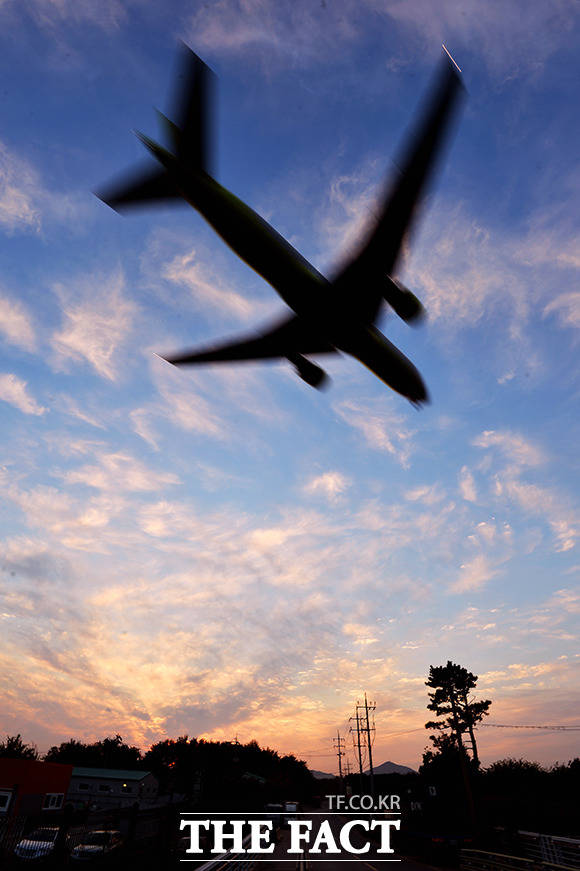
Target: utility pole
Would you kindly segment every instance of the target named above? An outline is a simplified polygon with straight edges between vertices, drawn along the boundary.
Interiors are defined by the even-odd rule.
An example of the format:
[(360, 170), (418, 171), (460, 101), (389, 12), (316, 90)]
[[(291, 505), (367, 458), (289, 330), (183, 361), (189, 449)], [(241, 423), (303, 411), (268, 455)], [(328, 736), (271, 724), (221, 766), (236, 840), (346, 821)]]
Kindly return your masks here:
[(376, 709), (376, 702), (369, 704), (367, 700), (367, 695), (365, 691), (365, 701), (364, 705), (365, 711), (365, 724), (366, 722), (365, 730), (367, 734), (367, 742), (369, 758), (370, 784), (370, 791), (372, 796), (374, 796), (374, 775), (372, 755), (371, 728), (369, 720), (369, 711), (374, 712)]
[[(362, 755), (360, 735), (361, 730), (359, 712), (359, 704), (357, 699), (355, 711), (355, 717), (349, 718), (349, 721), (356, 720), (356, 731), (357, 737), (356, 746), (358, 751), (360, 782), (361, 794), (362, 794), (364, 785)], [(353, 732), (353, 728), (351, 726), (349, 731)], [(353, 742), (354, 740), (354, 732), (353, 734)]]
[(339, 773), (339, 777), (342, 784), (343, 778), (341, 757), (345, 755), (344, 750), (344, 745), (345, 739), (341, 737), (339, 731), (337, 731), (337, 738), (333, 738), (334, 745), (334, 749), (336, 750), (338, 758)]

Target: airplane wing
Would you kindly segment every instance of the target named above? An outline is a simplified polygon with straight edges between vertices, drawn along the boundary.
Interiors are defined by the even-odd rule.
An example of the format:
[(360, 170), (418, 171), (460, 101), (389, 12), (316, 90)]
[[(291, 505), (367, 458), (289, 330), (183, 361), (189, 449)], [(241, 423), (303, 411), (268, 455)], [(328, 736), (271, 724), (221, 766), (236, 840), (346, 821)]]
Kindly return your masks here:
[(225, 362), (260, 359), (294, 358), (298, 355), (305, 355), (337, 352), (336, 348), (305, 324), (296, 316), (291, 316), (265, 332), (202, 348), (190, 350), (177, 355), (162, 357), (168, 362), (176, 366), (214, 362)]
[(401, 159), (397, 162), (399, 171), (397, 180), (384, 201), (374, 230), (358, 254), (335, 278), (334, 284), (349, 286), (370, 284), (379, 275), (393, 275), (404, 239), (409, 231), (417, 205), (431, 177), (445, 137), (464, 89), (459, 69), (450, 56), (446, 56), (425, 113), (419, 125), (401, 153)]

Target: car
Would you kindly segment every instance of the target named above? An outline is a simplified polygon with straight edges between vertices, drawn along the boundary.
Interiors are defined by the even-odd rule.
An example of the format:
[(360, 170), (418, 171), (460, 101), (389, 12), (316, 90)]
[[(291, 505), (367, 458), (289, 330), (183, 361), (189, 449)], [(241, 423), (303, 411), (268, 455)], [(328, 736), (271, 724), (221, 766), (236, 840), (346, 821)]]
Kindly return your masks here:
[(121, 847), (123, 840), (119, 831), (115, 830), (92, 830), (83, 835), (78, 843), (71, 850), (71, 859), (75, 861), (88, 861), (102, 858)]
[(23, 838), (17, 845), (14, 850), (14, 855), (19, 859), (29, 861), (38, 861), (46, 858), (53, 854), (57, 837), (59, 831), (59, 827), (42, 827), (32, 831)]
[(284, 805), (284, 825), (288, 826), (291, 820), (295, 820), (298, 819), (299, 803), (294, 801), (286, 801)]

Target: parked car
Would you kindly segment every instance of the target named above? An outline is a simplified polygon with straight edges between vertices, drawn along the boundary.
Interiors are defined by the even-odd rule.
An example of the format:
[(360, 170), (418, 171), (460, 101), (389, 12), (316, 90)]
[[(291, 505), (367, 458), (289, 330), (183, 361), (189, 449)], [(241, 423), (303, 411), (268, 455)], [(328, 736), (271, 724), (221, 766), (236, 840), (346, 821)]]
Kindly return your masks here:
[(269, 803), (264, 806), (265, 815), (273, 821), (275, 827), (281, 826), (283, 822), (284, 810), (284, 806), (279, 803)]
[(23, 860), (37, 861), (48, 858), (54, 851), (57, 837), (59, 831), (59, 827), (43, 827), (34, 830), (25, 836), (17, 845), (14, 850), (14, 853), (17, 858)]
[(123, 842), (120, 832), (116, 830), (94, 830), (86, 833), (71, 851), (71, 859), (77, 861), (86, 861), (98, 859), (110, 854), (120, 848)]
[(288, 826), (290, 821), (298, 819), (299, 803), (294, 801), (286, 801), (284, 805), (284, 825)]

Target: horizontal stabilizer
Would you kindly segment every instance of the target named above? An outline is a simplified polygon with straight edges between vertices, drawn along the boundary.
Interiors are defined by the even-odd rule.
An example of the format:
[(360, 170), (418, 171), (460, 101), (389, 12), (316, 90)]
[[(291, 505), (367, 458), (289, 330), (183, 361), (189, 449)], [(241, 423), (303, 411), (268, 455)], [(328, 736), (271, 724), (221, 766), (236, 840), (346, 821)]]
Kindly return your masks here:
[(164, 201), (172, 201), (181, 197), (172, 183), (164, 169), (146, 169), (138, 174), (132, 174), (130, 178), (125, 177), (109, 187), (95, 193), (99, 198), (113, 209), (120, 212), (132, 207), (141, 207), (150, 203), (156, 205)]
[[(187, 47), (183, 46), (177, 79), (177, 91), (175, 99), (175, 121), (168, 120), (162, 113), (158, 113), (171, 152), (167, 152), (147, 137), (136, 133), (147, 149), (164, 164), (163, 156), (176, 158), (178, 163), (195, 172), (210, 173), (210, 160), (212, 152), (210, 114), (211, 93), (213, 74), (203, 61)], [(129, 208), (172, 201), (181, 198), (181, 194), (174, 185), (165, 169), (152, 169), (145, 167), (141, 172), (124, 177), (102, 191), (97, 192), (98, 197), (117, 211), (123, 211)]]

